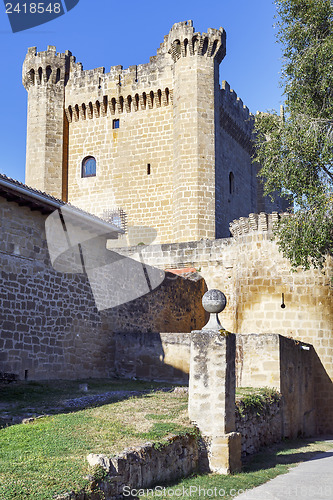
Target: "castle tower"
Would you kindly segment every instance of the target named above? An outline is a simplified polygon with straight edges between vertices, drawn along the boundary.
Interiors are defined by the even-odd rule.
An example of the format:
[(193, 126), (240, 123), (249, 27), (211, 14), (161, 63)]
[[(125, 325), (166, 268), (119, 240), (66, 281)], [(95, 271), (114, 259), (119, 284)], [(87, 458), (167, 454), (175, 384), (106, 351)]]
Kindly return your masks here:
[(23, 83), (28, 93), (27, 141), (26, 154), (26, 184), (30, 185), (60, 199), (66, 199), (66, 192), (67, 146), (66, 142), (67, 132), (67, 124), (64, 112), (65, 86), (69, 76), (70, 63), (75, 60), (68, 50), (64, 54), (56, 53), (55, 46), (48, 46), (47, 51), (36, 53), (36, 47), (29, 48), (23, 65), (22, 77)]
[(173, 198), (174, 220), (174, 241), (184, 241), (197, 240), (203, 238), (215, 238), (215, 176), (216, 106), (219, 96), (219, 65), (226, 53), (226, 35), (223, 29), (209, 29), (207, 33), (195, 33), (192, 21), (188, 21), (175, 24), (168, 35), (169, 52), (173, 59), (174, 96), (173, 101)]

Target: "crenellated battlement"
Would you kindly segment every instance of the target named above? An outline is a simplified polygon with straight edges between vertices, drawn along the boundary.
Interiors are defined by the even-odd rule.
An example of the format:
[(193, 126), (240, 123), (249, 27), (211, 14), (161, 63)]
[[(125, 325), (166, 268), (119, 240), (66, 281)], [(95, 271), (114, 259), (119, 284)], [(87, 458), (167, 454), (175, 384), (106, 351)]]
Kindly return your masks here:
[(223, 28), (216, 29), (209, 28), (207, 33), (203, 33), (195, 32), (193, 25), (193, 21), (188, 21), (174, 24), (165, 40), (164, 44), (167, 48), (168, 52), (172, 57), (174, 64), (180, 57), (197, 56), (202, 56), (216, 59), (219, 64), (225, 56), (226, 52), (226, 34)]
[(238, 97), (236, 93), (225, 80), (224, 82), (223, 80), (220, 92), (220, 126), (247, 151), (253, 156), (253, 147), (252, 138), (254, 122), (254, 116), (250, 113), (248, 108), (244, 105), (242, 100)]
[(99, 100), (78, 104), (70, 105), (64, 109), (69, 123), (76, 121), (103, 117), (103, 116), (134, 112), (151, 109), (158, 108), (172, 104), (173, 96), (173, 91), (166, 88), (163, 90), (159, 89), (156, 91), (151, 90), (146, 92), (138, 93), (124, 97), (123, 95), (111, 97), (105, 95)]
[(236, 238), (255, 232), (272, 232), (275, 226), (278, 222), (281, 216), (278, 212), (273, 212), (269, 214), (262, 212), (258, 214), (251, 213), (248, 217), (242, 217), (238, 219), (234, 220), (229, 224), (229, 228), (231, 233), (234, 238)]
[[(252, 113), (250, 113), (248, 107), (244, 105), (242, 100), (233, 89), (231, 89), (229, 84), (227, 81), (223, 81), (221, 91), (221, 98), (225, 106), (231, 108), (235, 111), (242, 121), (247, 120), (250, 122), (254, 117)], [(252, 125), (249, 125), (250, 129)]]
[(31, 86), (50, 84), (64, 84), (68, 80), (70, 68), (71, 66), (75, 65), (75, 58), (69, 50), (64, 53), (56, 53), (56, 46), (48, 46), (46, 51), (37, 52), (37, 47), (29, 47), (22, 69), (22, 78), (23, 84), (28, 91)]

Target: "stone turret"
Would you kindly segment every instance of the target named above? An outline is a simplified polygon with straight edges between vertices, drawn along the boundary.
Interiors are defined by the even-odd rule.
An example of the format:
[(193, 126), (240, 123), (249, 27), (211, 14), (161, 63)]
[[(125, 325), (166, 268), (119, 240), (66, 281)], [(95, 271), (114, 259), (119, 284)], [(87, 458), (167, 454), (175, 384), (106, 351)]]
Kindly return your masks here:
[(173, 109), (173, 175), (174, 241), (186, 241), (204, 238), (215, 238), (215, 109), (219, 96), (219, 65), (226, 53), (226, 32), (222, 29), (208, 29), (208, 33), (195, 33), (192, 21), (174, 24), (167, 38), (168, 51), (174, 60), (173, 71), (174, 80)]
[(48, 46), (47, 51), (36, 53), (36, 47), (29, 48), (23, 65), (22, 77), (23, 83), (28, 93), (27, 145), (26, 154), (26, 184), (30, 185), (61, 199), (66, 199), (66, 175), (67, 165), (66, 138), (68, 134), (66, 130), (66, 123), (64, 115), (65, 87), (69, 77), (70, 65), (76, 61), (69, 51), (57, 54), (55, 46)]

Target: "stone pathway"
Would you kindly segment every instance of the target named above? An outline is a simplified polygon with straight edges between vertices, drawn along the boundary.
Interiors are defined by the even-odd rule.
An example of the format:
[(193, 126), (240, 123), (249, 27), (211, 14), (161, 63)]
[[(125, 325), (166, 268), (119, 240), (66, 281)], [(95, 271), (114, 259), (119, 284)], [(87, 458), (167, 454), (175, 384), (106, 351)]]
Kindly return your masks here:
[(236, 496), (237, 500), (333, 500), (333, 450), (328, 451), (319, 453), (311, 459), (302, 463), (288, 472), (277, 477), (258, 487)]

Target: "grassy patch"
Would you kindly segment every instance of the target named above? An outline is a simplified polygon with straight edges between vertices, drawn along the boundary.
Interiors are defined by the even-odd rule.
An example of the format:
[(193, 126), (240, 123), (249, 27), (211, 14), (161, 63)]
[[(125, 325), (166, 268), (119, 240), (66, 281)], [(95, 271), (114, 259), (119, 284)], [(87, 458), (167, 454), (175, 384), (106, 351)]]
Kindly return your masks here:
[[(188, 498), (184, 490), (191, 494), (191, 500), (202, 500), (202, 498), (212, 498), (221, 497), (227, 500), (235, 498), (236, 492), (241, 492), (258, 486), (279, 475), (287, 472), (292, 467), (303, 461), (311, 459), (315, 455), (320, 452), (332, 449), (333, 444), (322, 441), (298, 440), (293, 441), (288, 441), (272, 446), (266, 451), (258, 454), (253, 457), (245, 464), (241, 473), (226, 476), (214, 474), (196, 475), (180, 481), (169, 487), (165, 487), (165, 493), (161, 498)], [(149, 493), (138, 498), (153, 498), (153, 494)], [(206, 496), (203, 494), (205, 489)]]
[[(86, 457), (89, 453), (104, 453), (110, 456), (119, 453), (126, 447), (142, 444), (147, 441), (161, 441), (171, 433), (184, 432), (191, 428), (187, 415), (187, 396), (177, 395), (172, 393), (156, 392), (147, 395), (73, 413), (55, 415), (38, 419), (31, 424), (11, 426), (0, 430), (0, 500), (26, 499), (43, 500), (51, 499), (54, 495), (74, 490), (78, 491), (88, 486), (87, 476), (89, 472)], [(146, 415), (158, 417), (156, 421)], [(164, 418), (159, 418), (164, 413)]]
[[(42, 413), (44, 409), (61, 404), (67, 399), (78, 398), (84, 396), (92, 396), (101, 394), (112, 391), (138, 391), (153, 390), (158, 388), (170, 386), (169, 384), (130, 380), (108, 379), (83, 379), (74, 381), (70, 380), (46, 381), (20, 381), (16, 383), (6, 384), (0, 384), (0, 413), (5, 410), (13, 414), (23, 414), (31, 409), (34, 410), (38, 409), (39, 413)], [(80, 388), (81, 384), (88, 384), (88, 392), (83, 392)]]
[(252, 389), (252, 392), (248, 391), (249, 388), (240, 389), (240, 390), (236, 398), (236, 412), (238, 412), (240, 416), (250, 413), (254, 413), (258, 416), (265, 414), (269, 409), (272, 404), (278, 402), (281, 398), (281, 394), (275, 390), (270, 388)]

